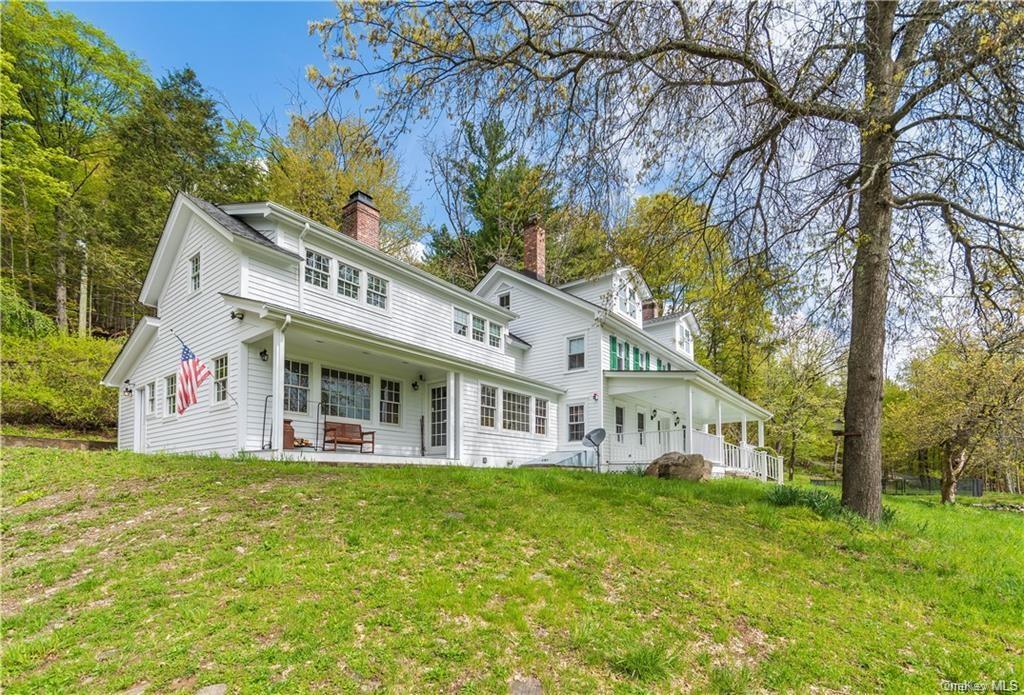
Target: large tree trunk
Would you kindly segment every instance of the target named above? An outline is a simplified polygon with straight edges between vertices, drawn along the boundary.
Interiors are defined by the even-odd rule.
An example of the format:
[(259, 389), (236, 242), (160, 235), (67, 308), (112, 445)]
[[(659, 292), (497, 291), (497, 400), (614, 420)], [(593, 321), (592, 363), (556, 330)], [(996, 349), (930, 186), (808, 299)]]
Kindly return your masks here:
[[(871, 520), (879, 520), (881, 516), (881, 428), (888, 279), (892, 217), (891, 200), (891, 167), (894, 145), (892, 130), (875, 122), (861, 127), (861, 162), (855, 261), (853, 267), (851, 329), (844, 414), (847, 434), (844, 449), (842, 501), (845, 506)], [(895, 3), (868, 2), (865, 22), (865, 92), (874, 95), (869, 109), (881, 119), (893, 111), (893, 83), (892, 32)]]
[(956, 504), (957, 483), (966, 466), (968, 456), (966, 446), (961, 440), (955, 440), (947, 450), (944, 462), (940, 487), (941, 500), (942, 504)]
[(88, 323), (89, 313), (88, 309), (89, 305), (88, 293), (89, 283), (88, 258), (87, 251), (83, 245), (82, 264), (80, 274), (78, 305), (78, 332), (79, 336), (84, 337), (88, 335), (89, 329)]

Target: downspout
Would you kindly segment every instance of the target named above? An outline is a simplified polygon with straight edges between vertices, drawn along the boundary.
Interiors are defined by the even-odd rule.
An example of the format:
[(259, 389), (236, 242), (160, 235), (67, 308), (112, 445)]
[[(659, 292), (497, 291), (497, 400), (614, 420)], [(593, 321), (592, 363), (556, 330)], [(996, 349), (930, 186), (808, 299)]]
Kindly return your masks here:
[(302, 260), (298, 266), (297, 275), (298, 290), (297, 294), (298, 302), (298, 310), (304, 311), (304, 270), (305, 258), (304, 239), (311, 225), (307, 222), (300, 233), (298, 239), (298, 254)]

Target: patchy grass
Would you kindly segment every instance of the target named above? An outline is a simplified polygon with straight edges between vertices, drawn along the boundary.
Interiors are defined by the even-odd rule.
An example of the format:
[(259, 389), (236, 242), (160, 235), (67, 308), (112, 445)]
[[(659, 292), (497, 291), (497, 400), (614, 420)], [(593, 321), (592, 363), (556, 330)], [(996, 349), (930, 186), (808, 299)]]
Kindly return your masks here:
[(107, 441), (112, 442), (116, 440), (116, 430), (81, 430), (34, 424), (30, 425), (10, 423), (5, 422), (0, 429), (3, 435), (61, 439), (74, 439), (92, 441)]
[(703, 484), (548, 470), (401, 469), (344, 468), (203, 458), (7, 449), (3, 453), (3, 685), (5, 692), (115, 691), (145, 684), (149, 692), (194, 691), (206, 684), (227, 683), (233, 691), (429, 691), (506, 692), (513, 678), (536, 676), (548, 692), (721, 692), (838, 690), (937, 691), (941, 680), (1023, 679), (1024, 660), (1024, 516), (892, 496), (896, 520), (880, 528), (822, 517), (803, 505), (774, 506), (759, 483), (729, 480)]

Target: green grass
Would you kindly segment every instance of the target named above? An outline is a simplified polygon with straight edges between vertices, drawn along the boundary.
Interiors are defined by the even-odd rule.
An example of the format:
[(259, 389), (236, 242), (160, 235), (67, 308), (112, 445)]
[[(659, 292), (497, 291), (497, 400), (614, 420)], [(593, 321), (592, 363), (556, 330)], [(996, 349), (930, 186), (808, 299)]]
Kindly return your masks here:
[(549, 692), (732, 692), (830, 690), (937, 692), (941, 680), (1023, 679), (1024, 666), (1024, 515), (936, 504), (933, 500), (886, 498), (897, 518), (881, 528), (823, 517), (804, 505), (770, 505), (764, 485), (731, 479), (705, 484), (549, 470), (373, 469), (196, 458), (8, 449), (3, 452), (3, 687), (5, 692), (112, 692), (146, 683), (149, 692), (193, 692), (203, 685), (226, 682), (234, 693), (300, 691), (507, 692), (511, 679), (535, 675)]
[(93, 441), (116, 441), (116, 430), (81, 430), (35, 424), (28, 425), (9, 423), (5, 422), (0, 429), (3, 435), (63, 439), (75, 439)]

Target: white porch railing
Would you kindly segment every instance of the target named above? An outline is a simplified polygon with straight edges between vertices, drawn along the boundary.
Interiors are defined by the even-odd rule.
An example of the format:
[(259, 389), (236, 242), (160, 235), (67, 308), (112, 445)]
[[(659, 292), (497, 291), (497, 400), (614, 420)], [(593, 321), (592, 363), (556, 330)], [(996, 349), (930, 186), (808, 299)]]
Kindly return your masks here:
[(620, 470), (645, 466), (663, 454), (675, 451), (683, 453), (699, 453), (715, 467), (766, 481), (783, 483), (783, 458), (748, 444), (738, 445), (726, 442), (722, 437), (696, 430), (689, 433), (685, 427), (675, 430), (612, 434), (606, 441), (604, 455), (610, 470)]

